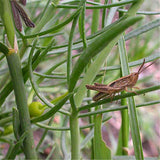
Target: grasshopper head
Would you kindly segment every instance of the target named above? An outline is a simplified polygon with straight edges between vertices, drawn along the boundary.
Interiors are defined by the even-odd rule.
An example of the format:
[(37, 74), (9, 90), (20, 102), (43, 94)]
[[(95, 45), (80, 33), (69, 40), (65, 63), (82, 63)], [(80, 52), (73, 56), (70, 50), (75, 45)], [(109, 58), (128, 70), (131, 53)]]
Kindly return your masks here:
[(130, 76), (130, 85), (129, 86), (131, 87), (135, 85), (138, 79), (139, 73), (137, 72), (133, 72)]

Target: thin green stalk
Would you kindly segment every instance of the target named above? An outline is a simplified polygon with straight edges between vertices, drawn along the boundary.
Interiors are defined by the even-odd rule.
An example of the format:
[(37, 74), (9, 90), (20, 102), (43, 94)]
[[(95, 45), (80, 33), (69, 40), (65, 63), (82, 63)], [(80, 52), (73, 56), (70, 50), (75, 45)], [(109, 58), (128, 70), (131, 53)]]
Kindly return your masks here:
[[(120, 132), (119, 139), (120, 139), (119, 142), (121, 142), (121, 147), (119, 149), (121, 153), (120, 155), (128, 155), (128, 151), (127, 153), (126, 148), (128, 148), (129, 131), (129, 125), (128, 121), (129, 119), (128, 114), (128, 110), (122, 110), (121, 112), (121, 116), (122, 120)], [(120, 51), (120, 57), (121, 59), (121, 54), (122, 54), (125, 54), (126, 56), (126, 50), (125, 45), (124, 38), (121, 37), (118, 42), (118, 46)], [(122, 75), (123, 76), (125, 76), (129, 74), (129, 71), (127, 69), (129, 68), (125, 67), (127, 68), (122, 68), (126, 66), (121, 64), (122, 70), (121, 69)], [(122, 99), (121, 101), (121, 105), (127, 105), (127, 101), (126, 99)]]
[[(146, 63), (156, 60), (156, 59), (160, 58), (160, 54), (158, 53), (154, 53), (156, 54), (153, 54), (147, 57), (145, 57), (145, 63)], [(141, 65), (143, 62), (144, 58), (131, 62), (128, 63), (129, 67), (135, 67), (133, 66)], [(120, 65), (116, 65), (114, 66), (107, 66), (106, 68), (102, 68), (102, 72), (103, 70), (110, 71), (120, 69)]]
[[(105, 26), (110, 25), (112, 22), (116, 14), (118, 7), (112, 7), (111, 9), (110, 7), (108, 14), (107, 13), (106, 19)], [(117, 0), (112, 0), (112, 3), (115, 3), (116, 1)]]
[(81, 5), (83, 6), (79, 19), (79, 30), (82, 40), (84, 49), (86, 49), (87, 45), (86, 33), (85, 26), (85, 20), (86, 6), (86, 0), (82, 0), (80, 4)]
[(15, 159), (17, 154), (19, 153), (19, 148), (21, 147), (26, 136), (26, 132), (24, 132), (16, 143), (12, 143), (9, 148), (8, 151), (7, 155), (3, 158), (6, 159), (8, 160), (11, 159)]
[(75, 113), (71, 115), (70, 118), (70, 125), (71, 141), (71, 159), (74, 160), (80, 160), (80, 133), (79, 128), (78, 115), (78, 111), (77, 113), (73, 112)]
[[(40, 20), (36, 26), (32, 31), (32, 34), (39, 33), (46, 24), (52, 19), (53, 15), (55, 15), (56, 10), (55, 6), (51, 5), (49, 5), (50, 0), (48, 0), (48, 1), (43, 11), (40, 16), (41, 19)], [(58, 0), (56, 4), (60, 3), (58, 2)]]
[[(160, 12), (152, 11), (137, 11), (136, 14), (149, 15), (159, 15), (160, 13)], [(126, 13), (129, 11), (125, 9), (120, 9), (122, 8), (118, 9), (119, 12)]]
[[(48, 128), (45, 128), (45, 130), (36, 148), (36, 150), (38, 150), (44, 139), (48, 131)], [(59, 97), (54, 99), (54, 100), (51, 101), (51, 103), (56, 104), (63, 98), (67, 95), (67, 93)], [(48, 123), (48, 126), (51, 126), (53, 122), (54, 116), (52, 116)], [(60, 111), (60, 110), (59, 109), (59, 111)], [(67, 115), (67, 117), (68, 117), (68, 116)], [(38, 123), (37, 124), (38, 126)]]
[(9, 77), (9, 73), (8, 72), (2, 77), (0, 85), (0, 90), (3, 88), (6, 83), (6, 81), (7, 83), (9, 78), (7, 77)]
[[(36, 45), (37, 41), (36, 39), (33, 43), (33, 46), (30, 53), (28, 61), (29, 75), (29, 76), (31, 83), (32, 87), (34, 90), (36, 94), (45, 105), (46, 103), (46, 105), (51, 107), (52, 108), (55, 106), (47, 100), (40, 92), (38, 87), (34, 78), (33, 71), (32, 69), (36, 67), (33, 67), (34, 66), (38, 65), (37, 64), (33, 64), (34, 65), (32, 67), (32, 61), (34, 51), (35, 47), (34, 46)], [(53, 40), (48, 47), (48, 50), (47, 51), (43, 53), (45, 55), (53, 43)], [(41, 53), (41, 57), (40, 55), (37, 59), (39, 58), (39, 62), (40, 61), (42, 57), (41, 58), (42, 54)]]
[[(91, 31), (92, 34), (96, 32), (98, 30), (99, 26), (99, 18), (100, 10), (96, 9), (97, 10), (93, 10), (92, 20)], [(96, 2), (100, 2), (100, 0), (93, 0)], [(94, 7), (95, 7), (95, 6), (94, 5)]]
[(28, 48), (29, 48), (27, 40), (24, 40), (22, 36), (23, 41), (22, 45), (19, 51), (20, 59), (22, 59)]
[(19, 141), (20, 133), (20, 126), (19, 113), (16, 107), (13, 107), (12, 112), (12, 119), (13, 127), (14, 135), (17, 141), (18, 139)]
[[(100, 10), (98, 9), (94, 10), (92, 10), (93, 14), (92, 12), (92, 19), (91, 30), (91, 34), (93, 34), (97, 32), (99, 28), (99, 22), (100, 14)], [(95, 151), (96, 147), (95, 144), (96, 138), (94, 137), (91, 141), (91, 148), (92, 146), (91, 151), (91, 159), (94, 159), (95, 157)], [(97, 118), (95, 117), (89, 117), (89, 119), (90, 123), (94, 123), (92, 122), (96, 123)], [(91, 64), (88, 64), (89, 67), (88, 68), (87, 73), (89, 69), (91, 66)], [(94, 0), (94, 2), (100, 2), (100, 0)], [(97, 108), (93, 108), (96, 109), (98, 109), (98, 105)], [(83, 87), (81, 86), (80, 86), (81, 88)], [(77, 96), (80, 97), (80, 95)], [(91, 109), (88, 110), (91, 111)]]
[(24, 153), (26, 157), (26, 159), (37, 159), (37, 157), (34, 146), (34, 142), (33, 135), (30, 122), (30, 118), (28, 108), (26, 95), (24, 83), (22, 74), (21, 65), (20, 59), (16, 53), (13, 53), (6, 55), (7, 60), (11, 76), (13, 84), (13, 86), (15, 94), (16, 102), (19, 113), (19, 117), (21, 125), (22, 133), (26, 132), (26, 137), (24, 140), (23, 146), (24, 150)]
[(79, 15), (77, 15), (73, 20), (72, 27), (70, 31), (70, 33), (68, 45), (68, 49), (67, 64), (67, 79), (69, 85), (70, 76), (72, 67), (72, 49), (73, 41), (74, 33), (78, 19)]
[[(51, 3), (51, 0), (48, 0), (46, 3), (45, 7), (44, 7), (43, 12), (41, 14), (39, 18), (42, 19), (45, 14), (47, 12), (48, 7), (50, 4)], [(53, 13), (50, 13), (50, 16), (52, 17), (51, 15), (56, 14), (54, 13), (55, 11), (53, 12), (53, 7), (51, 11), (53, 12)], [(45, 19), (48, 18), (46, 15)], [(45, 23), (43, 25), (45, 25)], [(48, 15), (49, 16), (49, 15)], [(46, 21), (47, 22), (47, 21)], [(41, 24), (42, 25), (42, 24)], [(40, 30), (39, 31), (40, 31)]]
[(71, 141), (71, 159), (73, 160), (75, 159), (80, 160), (80, 135), (79, 125), (78, 116), (77, 108), (74, 101), (74, 97), (72, 96), (71, 95), (70, 102), (72, 108), (72, 112), (70, 118), (70, 125)]
[(0, 118), (1, 120), (6, 117), (10, 116), (12, 112), (11, 111), (7, 111), (7, 112), (0, 113)]
[[(140, 132), (138, 122), (136, 110), (135, 102), (133, 97), (130, 97), (127, 99), (128, 103), (128, 108), (129, 120), (131, 131), (133, 142), (135, 154), (136, 159), (140, 159), (142, 160), (144, 159), (143, 154), (143, 150), (140, 136)], [(129, 74), (128, 58), (127, 56), (125, 46), (125, 42), (124, 37), (121, 37), (118, 43), (119, 43), (119, 48), (120, 56), (122, 71), (122, 76), (130, 75)], [(138, 4), (133, 4), (131, 7), (131, 8), (127, 14), (131, 16), (134, 15), (139, 7), (143, 1), (142, 2), (141, 0), (136, 3)], [(124, 126), (122, 126), (123, 131), (125, 135), (128, 135), (128, 118), (126, 119), (124, 119)], [(121, 138), (125, 138), (122, 142), (123, 145), (126, 144), (126, 140), (128, 143), (128, 137), (123, 137)], [(124, 116), (125, 118), (127, 117), (126, 112)], [(126, 155), (125, 151), (122, 153), (125, 153)], [(123, 136), (123, 133), (122, 134)], [(128, 147), (128, 144), (127, 145)]]
[(11, 10), (10, 1), (8, 0), (0, 0), (0, 14), (3, 21), (3, 22), (5, 29), (6, 34), (7, 32), (7, 37), (10, 44), (13, 49), (14, 46), (15, 34), (14, 27), (14, 23), (13, 23)]
[(6, 115), (6, 118), (2, 118), (0, 121), (0, 126), (5, 126), (6, 124), (11, 122), (12, 120), (12, 116), (7, 117)]
[[(125, 1), (114, 3), (107, 5), (99, 5), (87, 6), (86, 9), (96, 9), (109, 8), (119, 6), (121, 6), (132, 3), (136, 0), (127, 0)], [(65, 8), (76, 9), (79, 7), (76, 5), (58, 5), (55, 7), (60, 8)]]
[[(48, 131), (47, 127), (45, 130), (46, 131), (44, 131), (42, 136), (41, 137), (41, 138), (38, 143), (36, 147), (37, 152), (42, 143), (45, 138)], [(49, 126), (51, 126), (53, 122), (54, 116), (52, 117), (51, 118), (48, 123)]]
[[(117, 154), (122, 155), (128, 155), (127, 149), (128, 147), (129, 131), (129, 124), (128, 120), (129, 120), (128, 114), (128, 110), (126, 109), (127, 110), (122, 110), (121, 113), (121, 120), (122, 118), (121, 124), (121, 128), (119, 134), (119, 138), (117, 150)], [(126, 55), (126, 51), (124, 39), (123, 34), (122, 37), (119, 39), (118, 44), (119, 49), (121, 54), (120, 55), (120, 60), (122, 55)], [(129, 67), (123, 68), (125, 66), (121, 64), (121, 77), (124, 76), (128, 75), (127, 70), (129, 73)], [(127, 105), (127, 99), (121, 99), (121, 105)], [(123, 15), (123, 13), (119, 13), (119, 17), (122, 17)], [(124, 92), (125, 91), (120, 92), (123, 94)], [(121, 153), (118, 153), (119, 152)]]
[[(129, 134), (129, 129), (128, 114), (128, 110), (126, 109), (127, 110), (122, 110), (121, 113), (122, 118), (123, 116), (122, 121), (121, 127), (122, 129), (122, 155), (128, 155), (128, 153), (126, 149), (128, 148), (128, 144)], [(123, 98), (121, 102), (121, 104), (125, 104), (128, 102), (125, 100), (124, 101), (126, 102), (123, 103)]]
[[(80, 144), (79, 139), (80, 135), (79, 126), (78, 118), (78, 114), (74, 100), (74, 98), (72, 95), (70, 98), (70, 103), (72, 108), (72, 112), (70, 118), (70, 123), (71, 131), (70, 129), (71, 137), (71, 159), (80, 159)], [(72, 49), (73, 39), (74, 33), (79, 16), (79, 14), (77, 14), (73, 20), (72, 27), (70, 33), (68, 49), (67, 66), (67, 78), (68, 86), (70, 83), (70, 78), (72, 63), (71, 65), (72, 59)], [(81, 5), (78, 7), (81, 8)]]
[[(123, 110), (128, 109), (128, 108), (127, 104), (126, 106), (121, 106), (113, 107), (102, 109), (96, 111), (84, 113), (79, 114), (79, 118), (86, 117), (98, 114), (100, 114), (108, 112), (120, 111)], [(160, 100), (156, 100), (158, 101), (152, 101), (136, 105), (136, 108), (147, 106), (158, 104), (160, 103)]]
[(143, 25), (132, 31), (125, 35), (125, 40), (129, 40), (130, 38), (137, 37), (141, 34), (146, 32), (149, 31), (150, 31), (155, 28), (160, 26), (160, 18), (157, 19), (152, 21), (148, 23)]
[[(104, 7), (102, 14), (102, 28), (106, 27), (105, 26), (106, 18), (106, 9)], [(108, 2), (108, 0), (105, 0), (104, 4), (107, 4)]]
[(50, 160), (52, 157), (52, 155), (56, 147), (56, 145), (55, 143), (52, 147), (52, 148), (49, 154), (46, 159), (46, 160)]
[[(39, 123), (34, 124), (40, 127), (41, 128), (47, 129), (47, 130), (62, 131), (66, 131), (70, 130), (70, 127), (63, 126), (61, 127), (51, 127), (53, 126), (43, 124), (38, 122)], [(88, 123), (90, 124), (79, 127), (81, 129), (91, 128), (96, 124), (94, 123)], [(108, 117), (102, 120), (102, 122), (104, 122), (108, 121), (111, 117), (112, 116)], [(67, 121), (64, 122), (66, 123), (69, 121), (65, 122)], [(67, 117), (68, 119), (68, 116)]]
[[(61, 131), (61, 148), (63, 156), (63, 159), (66, 160), (69, 154), (68, 153), (68, 147), (66, 143), (67, 135), (66, 137), (66, 132), (65, 131)], [(62, 117), (63, 119), (62, 126), (65, 127), (67, 126), (69, 119), (69, 117), (67, 116)]]
[(1, 55), (0, 60), (1, 61), (5, 56), (6, 55)]

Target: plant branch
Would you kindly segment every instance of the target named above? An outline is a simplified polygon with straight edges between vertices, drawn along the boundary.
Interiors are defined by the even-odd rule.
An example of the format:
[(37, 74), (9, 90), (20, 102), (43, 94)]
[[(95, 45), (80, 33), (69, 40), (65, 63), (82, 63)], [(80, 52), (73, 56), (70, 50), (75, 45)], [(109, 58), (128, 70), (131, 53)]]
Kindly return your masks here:
[(6, 56), (10, 72), (13, 84), (14, 92), (15, 92), (16, 102), (19, 113), (20, 125), (21, 125), (22, 133), (26, 132), (26, 137), (23, 144), (25, 156), (26, 156), (26, 159), (37, 159), (36, 153), (34, 147), (34, 141), (31, 126), (30, 121), (30, 117), (28, 109), (26, 94), (25, 89), (22, 73), (21, 67), (21, 63), (19, 58), (17, 54), (15, 53), (11, 53), (13, 54), (9, 54)]

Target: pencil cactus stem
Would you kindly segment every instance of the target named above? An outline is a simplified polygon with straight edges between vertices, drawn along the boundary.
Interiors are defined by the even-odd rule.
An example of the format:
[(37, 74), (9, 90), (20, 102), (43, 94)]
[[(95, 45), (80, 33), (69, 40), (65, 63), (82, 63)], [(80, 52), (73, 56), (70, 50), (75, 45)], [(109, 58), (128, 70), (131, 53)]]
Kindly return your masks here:
[(7, 54), (6, 56), (12, 81), (15, 95), (17, 107), (19, 112), (20, 125), (21, 127), (22, 133), (26, 132), (26, 137), (24, 140), (23, 146), (24, 150), (24, 153), (26, 157), (26, 159), (35, 159), (37, 158), (36, 153), (34, 147), (34, 143), (33, 136), (31, 128), (30, 119), (28, 108), (26, 95), (24, 83), (22, 74), (21, 65), (21, 63), (18, 54), (13, 52), (15, 50), (13, 49), (12, 49), (10, 54)]
[(8, 0), (0, 0), (0, 15), (2, 19), (6, 32), (8, 40), (12, 48), (14, 48), (15, 35), (14, 24), (12, 16), (10, 1)]
[(79, 137), (80, 133), (79, 129), (78, 114), (76, 113), (72, 113), (71, 117), (70, 118), (71, 135), (71, 144), (72, 142), (71, 147), (71, 158), (72, 160), (77, 159), (75, 160), (80, 160), (80, 144), (79, 146), (80, 141)]

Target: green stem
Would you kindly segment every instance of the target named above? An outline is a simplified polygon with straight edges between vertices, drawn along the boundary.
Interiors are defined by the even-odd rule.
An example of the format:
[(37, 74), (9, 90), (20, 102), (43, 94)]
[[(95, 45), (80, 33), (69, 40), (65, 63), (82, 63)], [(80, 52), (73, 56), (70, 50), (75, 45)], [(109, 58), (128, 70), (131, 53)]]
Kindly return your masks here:
[(70, 103), (72, 108), (72, 112), (70, 118), (70, 125), (71, 141), (71, 160), (80, 160), (80, 141), (79, 139), (80, 135), (79, 124), (78, 117), (78, 113), (77, 108), (75, 103), (74, 98), (72, 95), (70, 98)]
[(79, 29), (80, 35), (82, 39), (84, 49), (86, 49), (87, 45), (86, 33), (85, 26), (85, 20), (86, 6), (86, 0), (82, 0), (80, 4), (80, 6), (83, 6), (81, 13), (79, 17)]
[(6, 115), (6, 118), (1, 119), (0, 122), (0, 126), (3, 126), (12, 121), (12, 117), (11, 116), (7, 117)]
[[(129, 108), (128, 107), (127, 105), (125, 106), (121, 106), (109, 108), (102, 109), (95, 111), (84, 113), (79, 114), (78, 118), (79, 116), (79, 118), (92, 116), (93, 115), (100, 114), (108, 112), (121, 111)], [(137, 108), (145, 106), (148, 106), (158, 104), (160, 103), (160, 100), (156, 100), (158, 101), (152, 101), (136, 105), (136, 109)]]
[(14, 24), (12, 20), (12, 16), (10, 2), (9, 0), (0, 0), (0, 14), (5, 28), (5, 32), (6, 32), (9, 43), (12, 48), (14, 47), (14, 41), (15, 37)]
[[(121, 127), (122, 131), (122, 138), (121, 136), (122, 140), (122, 149), (121, 147), (122, 151), (122, 155), (128, 155), (128, 152), (124, 149), (127, 148), (128, 148), (128, 142), (129, 134), (129, 130), (128, 115), (128, 110), (126, 109), (121, 111), (122, 121)], [(126, 100), (125, 99), (125, 103), (120, 103), (123, 104), (121, 105), (126, 104)], [(122, 100), (123, 102), (123, 99)]]
[(26, 159), (37, 159), (37, 156), (35, 151), (34, 144), (33, 134), (31, 129), (30, 118), (27, 104), (27, 100), (26, 95), (24, 83), (22, 74), (21, 65), (20, 59), (16, 53), (13, 53), (6, 55), (7, 60), (11, 76), (13, 84), (13, 86), (15, 94), (16, 102), (19, 113), (19, 116), (22, 133), (26, 132), (26, 137), (24, 140), (23, 146), (24, 150), (24, 153), (26, 157)]
[[(128, 148), (129, 131), (129, 125), (128, 121), (129, 119), (128, 114), (128, 110), (122, 110), (121, 113), (122, 122), (121, 124), (120, 137), (119, 137), (121, 140), (122, 144), (120, 150), (122, 155), (128, 155), (128, 153), (125, 148)], [(125, 45), (124, 36), (123, 36), (119, 39), (118, 44), (120, 54), (121, 66), (122, 77), (123, 76), (125, 76), (129, 74), (129, 67), (126, 67), (126, 65), (124, 65), (123, 66), (122, 61), (123, 56), (126, 63), (127, 59), (127, 56), (126, 49)], [(127, 101), (126, 99), (122, 99), (121, 101), (121, 105), (127, 105)], [(122, 93), (124, 93), (123, 91)]]
[[(41, 135), (41, 139), (40, 139), (38, 144), (37, 144), (36, 148), (37, 152), (38, 150), (46, 136), (48, 131), (48, 129), (44, 129), (46, 130), (44, 131), (42, 137)], [(49, 126), (52, 125), (54, 119), (54, 115), (53, 118), (52, 116), (48, 123)]]
[[(128, 124), (128, 116), (129, 118), (129, 119), (131, 131), (133, 143), (135, 154), (136, 159), (144, 159), (143, 154), (142, 141), (141, 143), (140, 132), (138, 122), (138, 118), (137, 116), (135, 102), (133, 97), (129, 97), (127, 100), (128, 104), (128, 115), (127, 117), (127, 112), (124, 112), (122, 115), (124, 116), (122, 122), (122, 147), (126, 147), (124, 146), (125, 144), (127, 148), (128, 146), (128, 137), (129, 133)], [(128, 58), (127, 55), (125, 45), (125, 41), (123, 35), (118, 42), (119, 48), (120, 56), (122, 71), (122, 75), (125, 76), (129, 74)], [(143, 0), (138, 0), (137, 2), (133, 3), (128, 12), (128, 16), (133, 16), (135, 15), (137, 11), (140, 7), (143, 2)], [(123, 154), (127, 154), (126, 151), (122, 151)], [(123, 135), (125, 134), (126, 136)], [(126, 138), (127, 135), (127, 140)]]
[[(100, 15), (100, 11), (99, 9), (95, 9), (94, 11), (93, 9), (92, 17), (91, 32), (91, 34), (93, 34), (97, 32), (99, 28), (99, 21)], [(95, 147), (96, 142), (96, 138), (94, 137), (91, 141), (91, 159), (94, 159), (95, 157), (95, 155), (96, 151), (95, 153), (96, 145)], [(89, 117), (89, 119), (90, 123), (96, 123), (97, 117), (96, 117), (97, 115), (93, 117)], [(94, 110), (96, 110), (101, 106), (96, 106), (98, 107), (94, 108)], [(100, 2), (100, 0), (94, 0), (94, 2)], [(88, 64), (88, 68), (90, 65), (91, 64)], [(92, 110), (91, 108), (90, 111)]]
[(73, 20), (72, 27), (70, 33), (69, 40), (68, 49), (67, 64), (67, 79), (69, 85), (70, 76), (72, 67), (72, 49), (73, 41), (74, 33), (78, 19), (79, 15), (77, 15)]
[[(106, 11), (107, 11), (105, 7), (102, 12), (102, 28), (106, 27), (105, 26), (106, 18)], [(105, 0), (104, 4), (107, 4), (108, 2), (108, 0)]]
[[(92, 34), (96, 32), (98, 30), (99, 24), (99, 18), (100, 10), (93, 10), (92, 20), (91, 31)], [(94, 0), (94, 2), (100, 2), (100, 0)]]
[(70, 122), (71, 136), (71, 159), (74, 160), (80, 160), (80, 139), (79, 141), (80, 133), (79, 129), (78, 114), (74, 112), (73, 112), (70, 118)]
[[(119, 2), (106, 5), (100, 5), (86, 6), (86, 9), (98, 9), (109, 8), (119, 6), (123, 6), (134, 2), (136, 0), (128, 0), (120, 2)], [(64, 8), (77, 9), (78, 7), (78, 5), (68, 5), (64, 4), (66, 5), (58, 5), (55, 7), (60, 8)]]

